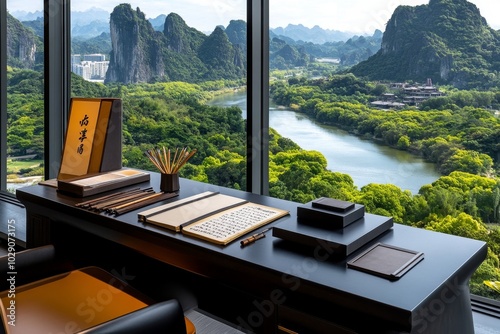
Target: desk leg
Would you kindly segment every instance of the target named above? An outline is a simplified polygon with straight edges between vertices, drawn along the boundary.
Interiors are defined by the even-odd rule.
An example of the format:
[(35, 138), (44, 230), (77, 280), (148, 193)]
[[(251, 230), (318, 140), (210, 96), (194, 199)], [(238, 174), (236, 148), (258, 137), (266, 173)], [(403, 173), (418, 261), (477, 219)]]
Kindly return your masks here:
[(40, 215), (27, 213), (26, 218), (26, 248), (32, 248), (49, 244), (51, 243), (51, 230), (52, 224), (49, 218)]
[(474, 328), (468, 281), (461, 282), (457, 277), (440, 289), (440, 293), (434, 298), (430, 300), (422, 307), (418, 310), (413, 318), (414, 328), (410, 334), (435, 333), (453, 333), (474, 334)]

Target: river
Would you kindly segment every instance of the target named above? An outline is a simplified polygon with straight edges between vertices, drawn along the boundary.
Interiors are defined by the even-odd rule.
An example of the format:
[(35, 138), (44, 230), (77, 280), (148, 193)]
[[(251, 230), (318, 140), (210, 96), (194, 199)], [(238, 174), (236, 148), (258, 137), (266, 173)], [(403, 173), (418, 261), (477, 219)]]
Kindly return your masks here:
[[(393, 184), (404, 190), (410, 190), (413, 194), (417, 194), (421, 186), (432, 183), (441, 175), (435, 171), (434, 165), (403, 151), (398, 150), (366, 140), (361, 139), (337, 128), (320, 124), (302, 114), (286, 109), (278, 108), (271, 103), (269, 124), (282, 136), (291, 139), (302, 148), (308, 150), (316, 150), (322, 153), (327, 160), (327, 168), (332, 171), (336, 171), (350, 175), (354, 181), (355, 185), (359, 188), (370, 183), (388, 183)], [(246, 95), (243, 91), (238, 93), (220, 95), (208, 103), (211, 105), (228, 106), (238, 105), (242, 110), (246, 118)], [(8, 188), (16, 188), (31, 184), (31, 179), (29, 183), (8, 184)]]
[[(435, 169), (434, 164), (426, 162), (422, 159), (405, 152), (359, 138), (335, 127), (322, 125), (302, 114), (286, 109), (280, 108), (270, 103), (269, 121), (270, 127), (274, 129), (282, 136), (291, 139), (302, 148), (308, 150), (316, 150), (322, 153), (327, 160), (327, 168), (332, 171), (340, 172), (350, 175), (354, 181), (355, 185), (359, 188), (370, 183), (388, 183), (393, 184), (404, 190), (410, 190), (413, 194), (417, 194), (421, 186), (431, 183), (438, 179), (440, 175)], [(210, 105), (229, 106), (237, 105), (242, 109), (244, 118), (246, 115), (246, 94), (241, 92), (219, 96), (209, 102)]]

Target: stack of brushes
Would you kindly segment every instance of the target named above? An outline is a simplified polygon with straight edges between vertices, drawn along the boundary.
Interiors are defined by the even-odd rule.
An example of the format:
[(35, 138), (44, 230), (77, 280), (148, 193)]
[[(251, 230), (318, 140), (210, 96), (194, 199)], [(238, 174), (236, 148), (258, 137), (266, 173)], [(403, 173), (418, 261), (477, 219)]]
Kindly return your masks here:
[(133, 210), (156, 202), (177, 196), (177, 193), (166, 193), (160, 192), (156, 193), (151, 187), (143, 189), (136, 188), (108, 195), (84, 202), (78, 203), (75, 205), (81, 208), (102, 213), (110, 214), (116, 216)]
[(179, 151), (179, 148), (176, 149), (174, 154), (172, 154), (170, 149), (163, 148), (161, 149), (158, 148), (145, 151), (145, 154), (158, 169), (161, 173), (166, 174), (177, 174), (179, 171), (196, 152), (196, 148), (189, 152), (186, 147)]

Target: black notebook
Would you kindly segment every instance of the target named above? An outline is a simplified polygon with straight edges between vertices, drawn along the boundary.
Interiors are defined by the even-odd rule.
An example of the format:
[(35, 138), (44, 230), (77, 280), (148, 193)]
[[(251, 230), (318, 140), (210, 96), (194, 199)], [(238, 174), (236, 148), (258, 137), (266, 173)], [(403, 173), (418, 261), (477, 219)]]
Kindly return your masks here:
[(364, 252), (347, 263), (348, 267), (376, 275), (392, 280), (397, 280), (424, 258), (424, 253), (379, 243), (377, 243)]

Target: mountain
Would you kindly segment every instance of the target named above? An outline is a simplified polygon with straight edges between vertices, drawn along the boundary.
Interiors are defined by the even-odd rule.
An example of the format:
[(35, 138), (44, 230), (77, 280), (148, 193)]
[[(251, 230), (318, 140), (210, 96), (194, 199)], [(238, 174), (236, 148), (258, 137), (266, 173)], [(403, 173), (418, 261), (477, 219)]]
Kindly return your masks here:
[(198, 57), (210, 70), (217, 78), (229, 78), (238, 79), (244, 77), (246, 72), (245, 68), (245, 55), (237, 45), (236, 46), (231, 43), (227, 35), (223, 29), (219, 27), (216, 27), (213, 33), (205, 39), (198, 49)]
[(239, 47), (232, 44), (224, 31), (218, 27), (208, 36), (188, 26), (179, 15), (172, 13), (166, 17), (163, 32), (157, 31), (138, 8), (135, 12), (129, 4), (122, 4), (114, 8), (110, 18), (110, 30), (112, 50), (110, 56), (110, 62), (106, 77), (106, 82), (116, 82), (129, 83), (161, 81), (177, 81), (198, 82), (204, 80), (233, 79), (239, 79), (245, 75), (244, 56)]
[[(231, 20), (227, 27), (218, 26), (211, 32), (201, 32), (187, 25), (179, 15), (171, 13), (167, 16), (162, 14), (153, 19), (146, 20), (139, 8), (133, 10), (130, 5), (124, 4), (116, 7), (111, 14), (99, 9), (93, 8), (87, 11), (72, 13), (72, 27), (71, 50), (72, 54), (103, 53), (110, 62), (106, 81), (128, 83), (179, 80), (190, 82), (224, 79), (237, 80), (246, 76), (247, 24), (242, 20)], [(340, 58), (343, 65), (351, 65), (366, 59), (380, 49), (381, 37), (376, 33), (372, 36), (353, 36), (345, 41), (330, 41), (323, 44), (315, 44), (308, 38), (293, 39), (270, 31), (270, 69), (290, 69), (299, 66), (306, 66), (317, 58)], [(309, 29), (299, 25), (289, 25), (285, 31), (294, 31), (297, 36), (314, 32), (320, 36), (334, 33), (317, 27)], [(43, 39), (43, 19), (37, 16), (36, 20), (24, 21), (22, 25), (33, 28)], [(17, 42), (16, 36), (12, 35), (13, 42)]]
[(144, 14), (138, 10), (137, 12), (132, 10), (129, 4), (116, 6), (111, 14), (110, 21), (110, 31), (112, 48), (109, 66), (106, 76), (106, 80), (112, 82), (132, 83), (141, 82), (149, 82), (155, 77), (163, 77), (165, 74), (165, 65), (160, 51), (163, 47), (164, 40), (160, 38), (153, 38), (161, 33), (155, 31), (150, 23), (145, 18)]
[(16, 12), (12, 12), (11, 15), (20, 21), (33, 21), (39, 19), (37, 18), (42, 18), (43, 20), (43, 11), (28, 12), (24, 11), (14, 11)]
[[(288, 37), (278, 36), (274, 33), (270, 33), (270, 65), (271, 69), (285, 69), (296, 66), (303, 66), (317, 58), (334, 58), (339, 59), (341, 65), (350, 66), (367, 59), (376, 53), (380, 48), (382, 37), (382, 31), (376, 30), (372, 36), (353, 36), (346, 41), (328, 42), (321, 44), (317, 44), (310, 42), (296, 41)], [(296, 50), (293, 55), (285, 50), (280, 51), (286, 45)], [(282, 57), (287, 54), (293, 57), (285, 58)], [(297, 57), (297, 52), (302, 55)]]
[[(78, 37), (81, 38), (90, 38), (98, 36), (104, 33), (109, 33), (109, 18), (110, 14), (107, 11), (93, 7), (85, 11), (71, 11), (71, 32), (72, 38)], [(18, 20), (21, 21), (26, 25), (35, 25), (34, 30), (38, 33), (37, 29), (42, 31), (41, 35), (43, 36), (43, 16), (43, 11), (28, 12), (24, 11), (16, 11), (11, 14)], [(42, 26), (40, 27), (40, 22)]]
[(162, 14), (152, 19), (148, 19), (149, 21), (152, 25), (155, 30), (159, 31), (163, 31), (164, 29), (164, 25), (166, 17), (166, 15), (164, 14)]
[(72, 25), (71, 33), (73, 38), (92, 38), (100, 35), (103, 33), (109, 34), (109, 22), (100, 20), (93, 20), (88, 22), (85, 24), (76, 24)]
[(109, 33), (109, 23), (110, 15), (107, 11), (93, 7), (83, 12), (79, 11), (71, 12), (71, 31), (72, 37), (92, 38), (100, 35), (104, 32), (105, 33)]
[(345, 41), (355, 35), (354, 33), (335, 30), (323, 29), (317, 25), (312, 28), (308, 28), (301, 24), (296, 25), (292, 24), (288, 24), (285, 28), (282, 27), (272, 28), (269, 30), (279, 38), (284, 39), (289, 38), (296, 41), (310, 42), (316, 44), (323, 44), (328, 42), (332, 42)]
[(189, 27), (181, 17), (178, 14), (172, 13), (167, 16), (165, 20), (163, 33), (166, 39), (168, 48), (178, 53), (190, 54), (189, 53), (195, 54), (201, 45), (206, 39), (206, 35), (194, 28)]
[(36, 64), (39, 64), (43, 62), (43, 53), (42, 55), (43, 45), (40, 39), (31, 28), (27, 27), (7, 12), (7, 34), (9, 37), (7, 41), (7, 62), (9, 66), (23, 68), (34, 69)]
[[(295, 41), (312, 42), (310, 43), (321, 44), (331, 42), (346, 41), (357, 34), (356, 33), (334, 30), (324, 29), (318, 26), (309, 29), (301, 24), (296, 25), (290, 24), (285, 27), (270, 28), (270, 33), (284, 40), (288, 38)], [(89, 38), (101, 35), (103, 33), (109, 33), (109, 25), (110, 13), (102, 9), (93, 7), (84, 11), (72, 11), (71, 16), (71, 20), (72, 36)], [(43, 11), (30, 12), (22, 11), (16, 11), (10, 14), (21, 21), (34, 21), (38, 19), (43, 20)], [(166, 14), (161, 14), (156, 17), (148, 19), (151, 23), (154, 29), (158, 31), (163, 31)]]
[(499, 85), (499, 79), (497, 74), (500, 70), (500, 33), (489, 27), (476, 6), (465, 0), (430, 0), (428, 5), (415, 6), (398, 6), (387, 24), (382, 40), (381, 48), (375, 55), (351, 68), (351, 72), (358, 76), (362, 76), (372, 80), (389, 80), (396, 81), (413, 80), (419, 82), (425, 82), (427, 78), (431, 78), (434, 83), (451, 84), (458, 88), (485, 88), (490, 84)]
[(274, 46), (278, 45), (277, 51), (270, 54), (270, 67), (280, 69), (286, 69), (291, 66), (288, 64), (295, 64), (295, 66), (305, 66), (312, 60), (308, 54), (304, 52), (303, 48), (295, 48), (283, 41), (275, 38), (272, 43)]
[(340, 60), (342, 65), (351, 66), (356, 64), (367, 59), (374, 54), (380, 50), (383, 33), (379, 30), (376, 30), (373, 35), (368, 37), (362, 36), (355, 36), (351, 38), (339, 47), (340, 53)]
[(98, 36), (86, 39), (87, 38), (77, 37), (71, 39), (71, 54), (90, 54), (97, 53), (107, 55), (111, 52), (112, 48), (110, 34), (103, 32)]
[(44, 35), (44, 28), (43, 17), (39, 17), (34, 20), (28, 21), (22, 21), (22, 23), (23, 25), (32, 29), (36, 35), (42, 39), (43, 39)]
[(244, 50), (246, 50), (246, 46), (247, 42), (246, 40), (247, 32), (247, 26), (245, 21), (241, 20), (231, 20), (225, 31), (228, 37), (230, 42), (234, 45), (238, 45), (240, 47)]

